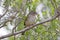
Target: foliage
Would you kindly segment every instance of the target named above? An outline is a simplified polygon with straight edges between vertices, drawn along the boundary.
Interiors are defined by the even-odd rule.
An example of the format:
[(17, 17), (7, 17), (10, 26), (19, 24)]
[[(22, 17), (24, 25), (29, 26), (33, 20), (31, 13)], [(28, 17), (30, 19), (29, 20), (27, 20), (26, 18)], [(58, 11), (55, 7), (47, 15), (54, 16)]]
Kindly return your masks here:
[[(29, 11), (34, 10), (35, 12), (36, 8), (41, 3), (44, 4), (45, 7), (45, 11), (42, 11), (42, 13), (44, 18), (44, 20), (43, 19), (41, 20), (39, 19), (39, 16), (37, 20), (38, 22), (41, 22), (43, 20), (44, 21), (45, 19), (49, 19), (49, 17), (52, 18), (53, 15), (55, 15), (55, 10), (59, 6), (60, 3), (60, 0), (27, 0), (27, 1), (25, 0), (26, 1), (26, 3), (24, 2), (24, 0), (5, 0), (4, 4), (3, 4), (6, 7), (9, 6), (15, 9), (16, 10), (19, 11), (18, 13), (18, 17), (24, 19), (20, 23), (17, 28), (16, 31), (19, 31), (24, 28), (24, 22), (26, 18), (26, 16), (25, 16), (26, 14), (25, 13), (26, 13), (26, 10), (29, 9)], [(60, 27), (59, 26), (60, 26), (60, 20), (58, 20), (58, 18), (55, 19), (56, 19), (50, 22), (47, 22), (45, 23), (46, 24), (46, 26), (43, 25), (42, 23), (41, 25), (38, 25), (38, 27), (33, 28), (25, 32), (25, 35), (21, 35), (19, 37), (16, 38), (17, 40), (57, 40), (57, 37), (58, 37), (59, 33), (56, 33), (60, 31)], [(14, 40), (13, 37), (11, 37), (9, 38), (10, 40)], [(51, 15), (49, 17), (48, 16), (47, 14)], [(21, 9), (21, 12), (20, 9)], [(59, 31), (56, 30), (59, 30)], [(47, 8), (49, 8), (47, 9)], [(24, 4), (25, 3), (25, 4)], [(14, 11), (14, 10), (13, 10)]]

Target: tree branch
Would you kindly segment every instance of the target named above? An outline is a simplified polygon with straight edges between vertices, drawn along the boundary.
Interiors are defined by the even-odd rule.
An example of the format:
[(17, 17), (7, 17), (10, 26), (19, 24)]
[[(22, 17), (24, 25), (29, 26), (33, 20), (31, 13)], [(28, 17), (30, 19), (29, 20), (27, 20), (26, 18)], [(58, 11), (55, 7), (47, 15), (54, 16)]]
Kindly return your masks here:
[(55, 17), (55, 15), (50, 19), (48, 19), (44, 21), (40, 22), (29, 27), (27, 27), (21, 30), (14, 33), (10, 33), (6, 35), (0, 37), (0, 39), (6, 38), (11, 36), (16, 35), (23, 32), (28, 30), (36, 26), (37, 28), (37, 24), (38, 25), (51, 21), (60, 16), (60, 14), (56, 15)]

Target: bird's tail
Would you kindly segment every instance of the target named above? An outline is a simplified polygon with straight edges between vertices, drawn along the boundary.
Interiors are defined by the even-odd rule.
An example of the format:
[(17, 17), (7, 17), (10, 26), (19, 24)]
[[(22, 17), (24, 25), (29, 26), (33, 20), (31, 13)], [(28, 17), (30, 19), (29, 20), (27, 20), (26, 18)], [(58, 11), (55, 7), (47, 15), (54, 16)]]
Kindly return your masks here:
[(22, 34), (23, 36), (25, 32), (22, 32)]

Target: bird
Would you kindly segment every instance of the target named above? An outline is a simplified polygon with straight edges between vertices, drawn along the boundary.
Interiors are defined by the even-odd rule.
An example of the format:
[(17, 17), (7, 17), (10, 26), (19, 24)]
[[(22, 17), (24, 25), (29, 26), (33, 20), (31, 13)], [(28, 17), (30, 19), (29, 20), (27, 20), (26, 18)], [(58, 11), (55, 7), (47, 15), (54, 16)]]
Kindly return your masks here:
[[(25, 28), (27, 27), (31, 27), (29, 26), (36, 24), (37, 13), (34, 11), (30, 11), (26, 18), (24, 22)], [(22, 34), (23, 36), (25, 32), (22, 32)]]

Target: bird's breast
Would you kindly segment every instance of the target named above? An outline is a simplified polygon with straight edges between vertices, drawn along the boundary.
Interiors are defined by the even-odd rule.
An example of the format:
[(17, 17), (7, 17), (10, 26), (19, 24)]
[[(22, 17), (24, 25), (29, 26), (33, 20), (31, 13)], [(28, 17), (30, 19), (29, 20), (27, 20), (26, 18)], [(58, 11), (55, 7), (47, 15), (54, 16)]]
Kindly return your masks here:
[(31, 16), (26, 20), (25, 24), (26, 26), (30, 26), (36, 23), (36, 16)]

